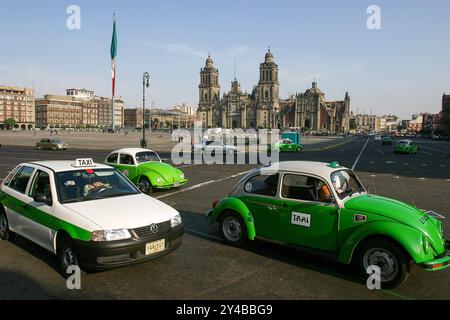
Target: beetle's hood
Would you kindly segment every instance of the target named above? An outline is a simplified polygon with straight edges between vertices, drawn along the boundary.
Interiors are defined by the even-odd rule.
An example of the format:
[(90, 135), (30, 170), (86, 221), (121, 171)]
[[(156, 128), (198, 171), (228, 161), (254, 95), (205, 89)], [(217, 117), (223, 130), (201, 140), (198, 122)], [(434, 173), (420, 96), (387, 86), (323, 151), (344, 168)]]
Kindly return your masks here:
[(164, 179), (168, 178), (170, 179), (179, 177), (180, 170), (174, 167), (169, 164), (161, 162), (148, 162), (150, 163), (146, 163), (139, 165), (139, 170), (144, 173), (147, 172), (153, 172), (159, 175)]
[(371, 213), (391, 219), (417, 229), (429, 237), (434, 248), (438, 250), (442, 250), (442, 238), (440, 232), (440, 222), (416, 207), (396, 200), (384, 197), (372, 195), (362, 195), (345, 202), (345, 208), (365, 213)]
[(82, 216), (92, 221), (105, 230), (118, 229), (126, 228), (131, 229), (150, 225), (154, 223), (158, 223), (170, 220), (175, 215), (179, 213), (176, 210), (169, 206), (158, 200), (143, 194), (137, 194), (128, 196), (113, 198), (88, 201), (68, 204), (64, 204), (65, 207)]

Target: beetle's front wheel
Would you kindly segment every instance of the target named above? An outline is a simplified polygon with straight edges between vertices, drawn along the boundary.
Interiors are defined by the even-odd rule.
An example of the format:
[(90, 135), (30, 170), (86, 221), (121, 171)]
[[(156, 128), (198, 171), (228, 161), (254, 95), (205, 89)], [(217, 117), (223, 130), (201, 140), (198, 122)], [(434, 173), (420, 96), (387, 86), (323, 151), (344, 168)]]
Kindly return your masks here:
[[(365, 280), (374, 284), (379, 280), (382, 289), (388, 289), (397, 287), (407, 280), (410, 270), (411, 260), (403, 250), (398, 245), (391, 241), (383, 239), (372, 239), (365, 242), (360, 249), (358, 256), (358, 265), (362, 275)], [(376, 273), (379, 269), (379, 274)]]
[(150, 182), (146, 177), (144, 177), (140, 179), (138, 184), (138, 188), (142, 193), (147, 194), (151, 194), (153, 191), (153, 187)]
[(247, 239), (247, 230), (244, 222), (241, 216), (233, 212), (227, 212), (222, 215), (220, 219), (220, 232), (223, 239), (229, 244), (233, 246), (240, 247), (246, 243)]

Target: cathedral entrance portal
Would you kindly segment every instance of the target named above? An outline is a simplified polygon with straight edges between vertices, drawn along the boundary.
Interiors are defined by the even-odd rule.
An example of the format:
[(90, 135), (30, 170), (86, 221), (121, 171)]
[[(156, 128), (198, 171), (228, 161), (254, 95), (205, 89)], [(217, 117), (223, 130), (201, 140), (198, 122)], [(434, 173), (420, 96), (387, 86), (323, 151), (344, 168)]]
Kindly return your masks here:
[(311, 129), (311, 121), (308, 117), (305, 121), (305, 128), (307, 128)]

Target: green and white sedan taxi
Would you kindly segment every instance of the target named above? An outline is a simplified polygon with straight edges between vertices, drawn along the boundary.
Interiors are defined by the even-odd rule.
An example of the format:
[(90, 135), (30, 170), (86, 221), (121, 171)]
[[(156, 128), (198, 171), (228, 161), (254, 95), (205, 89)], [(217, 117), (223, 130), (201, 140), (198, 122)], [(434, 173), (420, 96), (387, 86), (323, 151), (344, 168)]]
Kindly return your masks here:
[(69, 266), (76, 265), (85, 270), (102, 270), (146, 261), (172, 252), (180, 246), (184, 229), (180, 215), (176, 210), (160, 201), (142, 194), (124, 175), (109, 166), (94, 163), (91, 159), (78, 159), (74, 161), (47, 161), (24, 163), (16, 167), (0, 185), (0, 237), (4, 240), (12, 240), (17, 233), (57, 255), (61, 272), (65, 277)]
[(401, 140), (395, 145), (394, 149), (394, 153), (405, 154), (417, 154), (418, 150), (418, 148), (416, 144), (413, 141), (409, 140)]
[(283, 139), (273, 144), (268, 146), (268, 150), (270, 151), (287, 152), (299, 152), (303, 150), (303, 147), (299, 144), (293, 142), (292, 140), (288, 139)]
[(379, 266), (381, 285), (384, 289), (400, 285), (408, 276), (411, 264), (414, 263), (430, 271), (443, 269), (449, 266), (450, 256), (447, 252), (450, 242), (444, 238), (443, 225), (436, 217), (443, 217), (431, 212), (425, 212), (413, 206), (396, 200), (369, 194), (353, 171), (334, 163), (330, 164), (317, 162), (295, 161), (276, 163), (251, 171), (239, 182), (228, 196), (220, 201), (213, 203), (213, 209), (206, 214), (212, 222), (219, 222), (220, 233), (226, 242), (235, 246), (242, 246), (247, 241), (258, 237), (301, 247), (309, 251), (324, 255), (345, 264), (354, 263), (359, 269), (362, 276), (368, 278), (368, 267)]
[(149, 149), (133, 148), (128, 148), (114, 151), (106, 158), (105, 163), (115, 168), (120, 171), (130, 179), (139, 189), (142, 193), (150, 194), (155, 190), (165, 190), (182, 187), (188, 182), (183, 172), (169, 164), (163, 162), (157, 153)]

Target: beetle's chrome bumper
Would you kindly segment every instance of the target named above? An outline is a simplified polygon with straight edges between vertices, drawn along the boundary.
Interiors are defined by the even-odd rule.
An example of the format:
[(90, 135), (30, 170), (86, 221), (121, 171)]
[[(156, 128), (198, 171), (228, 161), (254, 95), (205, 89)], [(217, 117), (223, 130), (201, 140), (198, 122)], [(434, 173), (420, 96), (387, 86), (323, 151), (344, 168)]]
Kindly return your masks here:
[(212, 222), (211, 219), (213, 211), (213, 209), (210, 209), (205, 215), (206, 219), (211, 222)]
[[(450, 267), (450, 252), (449, 254), (448, 252), (443, 254), (443, 255), (436, 259), (422, 264), (420, 266), (424, 269), (428, 271), (435, 271), (444, 269)], [(445, 248), (446, 250), (450, 250), (450, 240), (446, 238), (445, 243)]]

